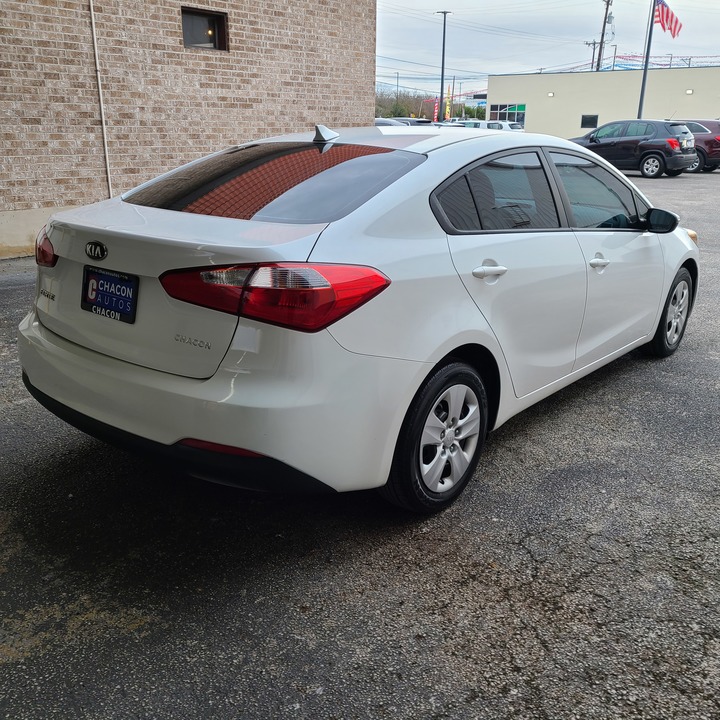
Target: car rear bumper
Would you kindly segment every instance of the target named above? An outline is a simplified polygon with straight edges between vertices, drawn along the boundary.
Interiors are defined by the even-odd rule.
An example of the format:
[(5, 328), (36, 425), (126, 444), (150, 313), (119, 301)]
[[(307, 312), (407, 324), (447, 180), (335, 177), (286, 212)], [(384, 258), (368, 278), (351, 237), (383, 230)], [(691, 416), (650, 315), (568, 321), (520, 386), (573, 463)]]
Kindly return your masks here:
[[(48, 331), (31, 312), (21, 323), (18, 336), (19, 355), (29, 389), (53, 413), (90, 434), (116, 444), (179, 461), (191, 475), (258, 489), (325, 486), (339, 492), (382, 486), (387, 480), (397, 437), (412, 396), (429, 369), (426, 364), (350, 353), (338, 345), (327, 331), (309, 335), (271, 327), (260, 344), (265, 348), (256, 353), (231, 350), (215, 376), (204, 380), (176, 376), (110, 358), (67, 341)], [(226, 456), (177, 445), (186, 438), (241, 449), (264, 457)], [(292, 367), (282, 365), (278, 346), (287, 351), (284, 357), (297, 360)]]
[(105, 442), (171, 465), (180, 471), (193, 476), (250, 490), (284, 492), (323, 493), (333, 492), (333, 488), (279, 461), (265, 457), (245, 457), (198, 449), (180, 444), (165, 445), (119, 429), (76, 411), (37, 389), (29, 380), (27, 374), (23, 372), (22, 379), (30, 394), (42, 405), (56, 416), (85, 433)]
[(697, 160), (697, 155), (694, 151), (692, 154), (682, 154), (666, 156), (665, 160), (667, 169), (672, 170), (677, 170), (686, 169), (693, 165)]

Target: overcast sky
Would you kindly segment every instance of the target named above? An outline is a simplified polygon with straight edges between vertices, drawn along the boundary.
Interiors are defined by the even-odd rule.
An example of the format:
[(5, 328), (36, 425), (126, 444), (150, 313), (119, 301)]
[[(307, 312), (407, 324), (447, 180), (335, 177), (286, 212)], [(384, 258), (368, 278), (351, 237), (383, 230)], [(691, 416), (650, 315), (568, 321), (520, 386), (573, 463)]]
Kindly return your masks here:
[[(446, 87), (455, 77), (455, 92), (467, 93), (487, 88), (487, 74), (563, 71), (592, 62), (593, 48), (585, 43), (600, 41), (606, 0), (377, 0), (377, 81), (402, 88), (439, 93), (443, 18), (437, 11), (451, 11), (447, 16), (445, 66)], [(684, 26), (675, 40), (658, 25), (654, 25), (651, 54), (658, 62), (663, 56), (676, 67), (687, 57), (715, 56), (714, 61), (720, 64), (720, 0), (667, 0), (668, 5)], [(612, 0), (610, 8), (613, 24), (607, 28), (605, 58), (609, 64), (616, 55), (618, 65), (625, 63), (625, 55), (642, 56), (652, 0)]]

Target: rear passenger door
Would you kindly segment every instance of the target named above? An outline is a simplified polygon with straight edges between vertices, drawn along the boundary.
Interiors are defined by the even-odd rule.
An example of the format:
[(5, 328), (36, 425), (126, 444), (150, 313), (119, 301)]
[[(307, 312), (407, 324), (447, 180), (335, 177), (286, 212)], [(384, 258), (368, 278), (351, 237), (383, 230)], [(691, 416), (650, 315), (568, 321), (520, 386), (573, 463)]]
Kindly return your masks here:
[(442, 184), (432, 195), (433, 209), (447, 233), (451, 256), (462, 282), (498, 338), (511, 374), (515, 394), (520, 398), (571, 373), (575, 360), (575, 350), (583, 318), (586, 282), (585, 262), (574, 233), (562, 227), (548, 180), (545, 163), (537, 150), (525, 150), (497, 155), (465, 169)]

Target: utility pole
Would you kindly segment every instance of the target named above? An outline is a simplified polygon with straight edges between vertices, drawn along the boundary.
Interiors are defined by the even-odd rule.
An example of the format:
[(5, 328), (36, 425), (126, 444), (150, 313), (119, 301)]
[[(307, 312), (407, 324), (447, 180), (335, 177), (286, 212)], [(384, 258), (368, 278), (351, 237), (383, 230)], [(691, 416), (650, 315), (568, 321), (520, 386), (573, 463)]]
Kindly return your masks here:
[(444, 87), (445, 61), (446, 28), (446, 23), (447, 15), (452, 13), (449, 11), (439, 11), (435, 14), (443, 14), (442, 52), (441, 65), (441, 77), (440, 90), (439, 105), (438, 120), (441, 121), (441, 117), (444, 117), (444, 110), (443, 106), (444, 98)]
[(591, 70), (595, 65), (595, 61), (596, 47), (598, 44), (598, 42), (594, 40), (592, 41), (586, 41), (585, 44), (587, 46), (592, 46), (593, 50), (593, 54), (591, 64)]
[(599, 71), (601, 68), (604, 46), (606, 28), (608, 20), (609, 9), (612, 4), (612, 0), (602, 0), (605, 4), (605, 10), (603, 24), (601, 34), (601, 39), (599, 45), (599, 50), (597, 60), (596, 71)]

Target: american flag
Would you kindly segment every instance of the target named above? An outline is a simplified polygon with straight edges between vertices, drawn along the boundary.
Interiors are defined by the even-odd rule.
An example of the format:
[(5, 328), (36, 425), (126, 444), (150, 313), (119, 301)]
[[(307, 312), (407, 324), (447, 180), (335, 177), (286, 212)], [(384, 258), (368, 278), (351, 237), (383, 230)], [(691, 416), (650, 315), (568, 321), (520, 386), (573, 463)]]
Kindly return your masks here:
[(674, 39), (679, 33), (682, 27), (682, 24), (672, 11), (664, 0), (655, 0), (655, 4), (654, 23), (658, 24), (662, 27), (663, 31), (669, 31)]

